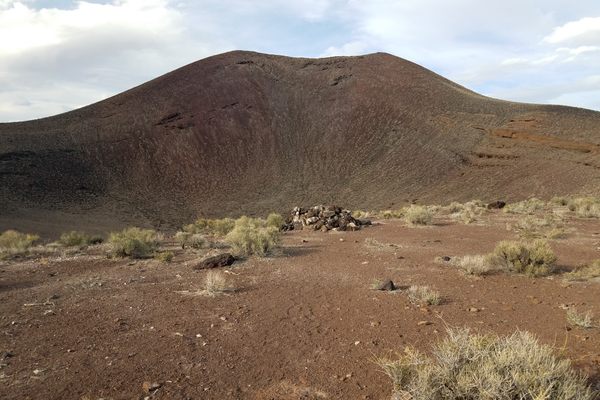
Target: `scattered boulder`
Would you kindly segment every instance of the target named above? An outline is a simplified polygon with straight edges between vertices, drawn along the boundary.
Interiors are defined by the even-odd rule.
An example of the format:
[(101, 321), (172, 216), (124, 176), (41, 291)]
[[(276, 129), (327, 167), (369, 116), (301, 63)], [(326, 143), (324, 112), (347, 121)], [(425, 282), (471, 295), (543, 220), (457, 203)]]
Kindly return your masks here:
[(229, 253), (224, 253), (218, 255), (209, 257), (202, 260), (197, 264), (193, 266), (193, 269), (196, 270), (210, 269), (228, 266), (233, 264), (236, 258)]
[(295, 207), (286, 221), (283, 230), (298, 230), (303, 229), (320, 230), (324, 232), (331, 230), (344, 231), (353, 231), (361, 229), (362, 226), (370, 225), (371, 221), (363, 219), (361, 220), (353, 218), (351, 211), (332, 205), (327, 206), (321, 205), (308, 208)]
[(501, 209), (505, 207), (506, 203), (506, 202), (497, 200), (499, 201), (490, 202), (487, 206), (487, 209)]
[(396, 286), (394, 284), (392, 280), (388, 280), (378, 284), (375, 288), (376, 290), (387, 291), (392, 291), (396, 290)]

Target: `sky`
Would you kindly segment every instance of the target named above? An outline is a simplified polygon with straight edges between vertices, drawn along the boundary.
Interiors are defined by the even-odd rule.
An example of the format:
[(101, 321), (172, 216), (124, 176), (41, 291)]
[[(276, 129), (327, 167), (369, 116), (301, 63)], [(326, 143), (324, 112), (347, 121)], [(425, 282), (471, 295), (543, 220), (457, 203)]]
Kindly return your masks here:
[(104, 1), (38, 0), (0, 0), (0, 122), (26, 120), (58, 114), (102, 100), (189, 63), (222, 52), (239, 49), (292, 56), (311, 57), (364, 54), (382, 51), (410, 60), (484, 95), (515, 101), (569, 105), (600, 110), (600, 0), (488, 0), (197, 0), (108, 0)]

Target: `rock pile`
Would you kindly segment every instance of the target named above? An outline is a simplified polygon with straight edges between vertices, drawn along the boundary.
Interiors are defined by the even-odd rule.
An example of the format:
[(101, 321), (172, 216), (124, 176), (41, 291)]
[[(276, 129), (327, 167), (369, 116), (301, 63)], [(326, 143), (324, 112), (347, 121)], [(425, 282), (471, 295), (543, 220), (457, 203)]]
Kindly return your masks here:
[(285, 223), (284, 230), (304, 229), (308, 229), (326, 231), (330, 230), (347, 231), (353, 231), (361, 229), (362, 226), (371, 224), (370, 220), (362, 220), (352, 217), (351, 211), (335, 206), (328, 206), (320, 205), (308, 208), (295, 207)]

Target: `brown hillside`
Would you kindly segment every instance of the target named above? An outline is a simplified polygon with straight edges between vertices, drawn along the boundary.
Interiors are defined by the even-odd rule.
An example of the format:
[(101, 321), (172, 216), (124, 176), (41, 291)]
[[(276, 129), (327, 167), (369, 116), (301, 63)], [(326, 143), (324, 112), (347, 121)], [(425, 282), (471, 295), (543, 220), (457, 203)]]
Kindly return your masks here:
[(411, 62), (386, 54), (318, 59), (292, 58), (237, 51), (201, 60), (99, 103), (51, 118), (19, 123), (0, 124), (0, 228), (26, 228), (51, 231), (51, 226), (90, 226), (101, 229), (129, 223), (176, 226), (202, 214), (208, 216), (249, 214), (288, 209), (295, 205), (334, 202), (350, 207), (383, 209), (408, 201), (445, 203), (453, 200), (540, 197), (578, 192), (599, 194), (600, 188), (600, 112), (566, 107), (519, 104), (482, 97)]

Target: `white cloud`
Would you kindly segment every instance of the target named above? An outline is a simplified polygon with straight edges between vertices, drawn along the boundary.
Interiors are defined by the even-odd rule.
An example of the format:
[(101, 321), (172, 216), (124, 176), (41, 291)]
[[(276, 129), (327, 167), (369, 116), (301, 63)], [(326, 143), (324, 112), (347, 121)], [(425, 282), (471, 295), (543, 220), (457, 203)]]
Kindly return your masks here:
[(586, 17), (578, 20), (569, 22), (561, 26), (556, 27), (551, 34), (545, 37), (544, 41), (552, 44), (567, 43), (576, 45), (595, 44), (600, 44), (600, 17)]

